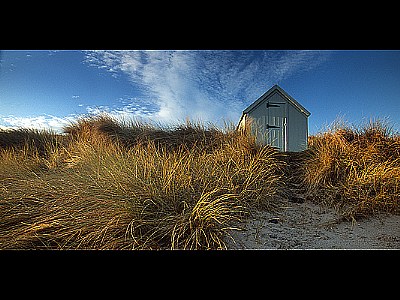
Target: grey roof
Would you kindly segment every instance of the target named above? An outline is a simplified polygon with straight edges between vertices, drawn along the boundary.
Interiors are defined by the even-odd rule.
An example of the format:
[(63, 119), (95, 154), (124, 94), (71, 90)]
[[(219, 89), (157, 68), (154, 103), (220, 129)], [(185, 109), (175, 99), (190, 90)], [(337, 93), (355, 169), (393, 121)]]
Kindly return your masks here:
[(308, 117), (311, 113), (307, 110), (292, 97), (288, 94), (281, 88), (277, 85), (275, 85), (262, 95), (254, 102), (248, 107), (244, 110), (242, 115), (249, 113), (252, 110), (256, 107), (263, 101), (271, 95), (276, 91), (280, 92), (288, 101), (289, 102), (301, 112)]

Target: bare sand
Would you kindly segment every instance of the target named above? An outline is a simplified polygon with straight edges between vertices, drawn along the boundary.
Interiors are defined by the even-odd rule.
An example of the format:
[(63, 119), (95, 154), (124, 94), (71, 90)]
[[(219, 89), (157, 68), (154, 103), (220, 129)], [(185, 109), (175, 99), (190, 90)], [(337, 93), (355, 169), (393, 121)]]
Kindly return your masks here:
[(295, 249), (364, 249), (400, 249), (400, 215), (381, 214), (358, 220), (356, 222), (341, 220), (340, 215), (335, 209), (320, 206), (308, 201), (301, 203), (288, 202), (283, 202), (276, 212), (269, 212), (261, 211), (253, 212), (247, 221), (237, 225), (241, 229), (229, 231), (232, 238), (226, 240), (228, 250), (262, 249), (284, 249), (288, 250)]

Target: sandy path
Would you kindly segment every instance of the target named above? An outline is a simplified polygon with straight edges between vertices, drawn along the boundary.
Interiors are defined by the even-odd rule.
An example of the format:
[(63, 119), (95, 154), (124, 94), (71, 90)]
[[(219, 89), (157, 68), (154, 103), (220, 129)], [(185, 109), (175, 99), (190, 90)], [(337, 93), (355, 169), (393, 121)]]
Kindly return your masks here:
[(400, 215), (383, 214), (360, 220), (355, 223), (348, 221), (337, 222), (339, 215), (333, 208), (324, 208), (307, 201), (303, 203), (286, 202), (276, 213), (264, 212), (256, 212), (247, 222), (237, 225), (243, 230), (239, 231), (234, 230), (230, 233), (235, 242), (227, 238), (228, 250), (249, 249), (400, 249)]

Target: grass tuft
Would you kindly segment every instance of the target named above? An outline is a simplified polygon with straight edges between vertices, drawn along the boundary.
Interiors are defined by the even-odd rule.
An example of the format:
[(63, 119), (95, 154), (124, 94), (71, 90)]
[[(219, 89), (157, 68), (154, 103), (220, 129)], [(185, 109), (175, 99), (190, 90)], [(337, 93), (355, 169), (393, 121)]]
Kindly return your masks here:
[(342, 209), (345, 216), (350, 219), (369, 215), (383, 211), (393, 213), (399, 213), (400, 186), (400, 136), (394, 133), (387, 121), (383, 120), (370, 120), (369, 122), (356, 126), (335, 123), (330, 130), (310, 138), (308, 155), (304, 162), (304, 174), (303, 183), (310, 199), (332, 205)]

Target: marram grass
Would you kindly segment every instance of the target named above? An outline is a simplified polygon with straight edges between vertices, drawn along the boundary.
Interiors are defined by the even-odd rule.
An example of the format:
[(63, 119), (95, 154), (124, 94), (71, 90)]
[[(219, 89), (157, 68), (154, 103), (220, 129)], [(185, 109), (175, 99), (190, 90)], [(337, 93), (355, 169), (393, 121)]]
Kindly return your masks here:
[(310, 199), (317, 202), (327, 204), (339, 208), (347, 218), (352, 219), (373, 214), (381, 211), (399, 214), (400, 188), (400, 136), (392, 131), (388, 123), (383, 120), (373, 120), (367, 123), (356, 126), (350, 126), (342, 122), (333, 124), (330, 129), (321, 134), (311, 137), (307, 157), (303, 162), (304, 173), (303, 178), (303, 185)]
[(399, 213), (400, 185), (400, 138), (384, 122), (376, 121), (357, 127), (337, 123), (326, 131), (309, 138), (309, 149), (292, 157), (290, 153), (284, 154), (268, 146), (257, 145), (253, 137), (235, 130), (233, 126), (223, 129), (192, 122), (169, 127), (134, 121), (119, 122), (107, 115), (83, 118), (65, 128), (65, 134), (61, 135), (46, 131), (24, 130), (0, 131), (0, 249), (125, 249), (129, 250), (166, 249), (226, 249), (225, 241), (238, 223), (247, 219), (254, 209), (274, 210), (289, 193), (290, 180), (300, 184), (309, 201), (336, 207), (350, 220), (380, 212)]
[[(38, 152), (28, 143), (21, 147), (14, 144), (1, 150), (0, 199), (0, 248), (5, 249), (226, 249), (225, 238), (237, 222), (244, 219), (252, 208), (266, 208), (274, 206), (274, 200), (284, 187), (283, 176), (284, 164), (277, 151), (271, 148), (257, 146), (252, 138), (231, 130), (224, 131), (190, 123), (173, 128), (165, 128), (143, 124), (121, 124), (106, 115), (94, 118), (82, 119), (66, 128), (67, 133), (55, 147), (52, 137), (43, 142), (43, 148), (49, 151)], [(49, 132), (36, 133), (40, 134), (53, 136)]]

